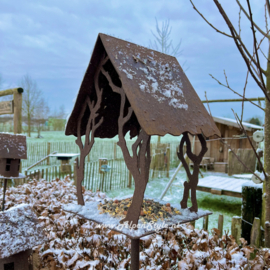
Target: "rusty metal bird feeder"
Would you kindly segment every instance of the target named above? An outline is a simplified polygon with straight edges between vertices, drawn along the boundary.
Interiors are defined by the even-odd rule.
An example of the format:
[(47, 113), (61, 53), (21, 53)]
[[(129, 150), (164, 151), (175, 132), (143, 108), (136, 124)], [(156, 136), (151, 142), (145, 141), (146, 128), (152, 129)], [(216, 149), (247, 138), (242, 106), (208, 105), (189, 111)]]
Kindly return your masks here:
[[(77, 193), (79, 205), (85, 205), (82, 193), (82, 182), (84, 178), (84, 162), (94, 143), (94, 138), (112, 138), (117, 134), (119, 138), (118, 144), (122, 150), (125, 162), (134, 179), (135, 187), (132, 203), (129, 208), (125, 218), (119, 222), (130, 225), (137, 225), (149, 175), (150, 159), (150, 139), (152, 134), (162, 136), (169, 134), (176, 136), (183, 135), (179, 147), (178, 157), (182, 162), (189, 180), (184, 183), (184, 194), (181, 203), (181, 209), (186, 209), (189, 190), (191, 190), (192, 205), (190, 211), (197, 212), (196, 188), (198, 181), (199, 164), (207, 150), (205, 137), (221, 134), (199, 98), (175, 57), (170, 56), (138, 45), (103, 34), (99, 34), (93, 51), (91, 59), (83, 80), (71, 115), (67, 124), (65, 134), (77, 136), (76, 142), (80, 149), (80, 159), (77, 168)], [(131, 269), (139, 269), (139, 238), (143, 236), (133, 237), (129, 235), (132, 241)], [(198, 136), (202, 146), (201, 153), (197, 156), (192, 153), (188, 133)], [(187, 154), (194, 164), (194, 169), (192, 174), (183, 156), (183, 147), (185, 142), (187, 146)], [(132, 147), (132, 155), (129, 154), (125, 139), (125, 135), (129, 132), (131, 138), (138, 137)], [(81, 138), (84, 134), (86, 139), (84, 145)]]

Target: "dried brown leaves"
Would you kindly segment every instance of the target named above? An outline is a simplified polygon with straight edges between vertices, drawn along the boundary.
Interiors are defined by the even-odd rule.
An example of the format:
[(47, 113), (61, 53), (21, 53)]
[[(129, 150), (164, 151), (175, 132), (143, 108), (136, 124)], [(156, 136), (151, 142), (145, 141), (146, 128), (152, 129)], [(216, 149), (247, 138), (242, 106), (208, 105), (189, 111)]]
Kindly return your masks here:
[[(75, 187), (67, 177), (64, 181), (57, 179), (51, 182), (42, 181), (32, 181), (16, 188), (8, 188), (6, 195), (6, 209), (21, 203), (32, 203), (41, 223), (45, 226), (45, 231), (49, 241), (41, 246), (36, 247), (35, 252), (39, 254), (40, 264), (37, 269), (75, 269), (129, 269), (131, 242), (126, 236), (96, 226), (91, 222), (69, 213), (64, 212), (60, 207), (64, 204), (77, 202)], [(191, 224), (177, 228), (166, 229), (157, 234), (142, 238), (141, 243), (140, 261), (141, 269), (201, 269), (268, 269), (270, 265), (270, 254), (269, 249), (258, 250), (254, 260), (250, 261), (250, 254), (255, 251), (245, 243), (243, 238), (240, 248), (232, 236), (226, 234), (219, 238), (219, 230), (213, 229), (211, 237), (206, 231), (194, 229)], [(96, 200), (100, 198), (105, 198), (105, 194), (100, 192), (94, 193), (90, 191), (83, 190), (85, 201)], [(0, 189), (0, 198), (3, 193)]]

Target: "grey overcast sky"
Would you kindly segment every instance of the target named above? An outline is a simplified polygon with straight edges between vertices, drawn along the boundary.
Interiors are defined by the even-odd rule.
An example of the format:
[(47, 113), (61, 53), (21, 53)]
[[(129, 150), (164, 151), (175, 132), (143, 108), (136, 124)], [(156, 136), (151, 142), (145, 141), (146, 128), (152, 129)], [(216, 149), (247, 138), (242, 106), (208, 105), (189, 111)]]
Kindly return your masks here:
[[(59, 106), (64, 105), (67, 113), (71, 112), (78, 91), (89, 61), (98, 33), (104, 33), (145, 46), (149, 46), (149, 39), (154, 40), (150, 30), (155, 31), (155, 17), (160, 23), (169, 18), (172, 29), (171, 37), (175, 45), (182, 38), (182, 55), (177, 59), (181, 65), (185, 62), (189, 68), (186, 72), (187, 76), (201, 99), (205, 99), (203, 92), (207, 91), (208, 100), (213, 99), (238, 98), (231, 91), (221, 86), (208, 75), (212, 74), (221, 81), (225, 82), (223, 71), (225, 68), (230, 86), (238, 92), (242, 92), (244, 86), (247, 69), (232, 39), (219, 34), (204, 22), (188, 0), (80, 0), (28, 0), (24, 1), (14, 0), (0, 0), (0, 73), (3, 79), (2, 89), (19, 86), (19, 82), (24, 74), (28, 74), (36, 81), (52, 111)], [(224, 32), (229, 33), (228, 28), (212, 0), (192, 0), (196, 6), (211, 23)], [(240, 113), (241, 103), (211, 103), (210, 106), (213, 116), (233, 117), (231, 108)], [(258, 25), (265, 31), (264, 0), (251, 0), (253, 15)], [(219, 0), (234, 24), (238, 28), (238, 18), (239, 8), (234, 0)], [(252, 53), (252, 35), (249, 22), (242, 12), (241, 29), (241, 35)], [(247, 91), (247, 97), (254, 97), (263, 96), (261, 91), (250, 76)], [(244, 120), (254, 116), (264, 117), (262, 111), (253, 106), (246, 104)], [(263, 52), (267, 53), (267, 40), (262, 45)], [(262, 67), (266, 67), (266, 61), (261, 54)], [(241, 0), (242, 5), (247, 8), (246, 1)], [(258, 41), (263, 36), (258, 33)]]

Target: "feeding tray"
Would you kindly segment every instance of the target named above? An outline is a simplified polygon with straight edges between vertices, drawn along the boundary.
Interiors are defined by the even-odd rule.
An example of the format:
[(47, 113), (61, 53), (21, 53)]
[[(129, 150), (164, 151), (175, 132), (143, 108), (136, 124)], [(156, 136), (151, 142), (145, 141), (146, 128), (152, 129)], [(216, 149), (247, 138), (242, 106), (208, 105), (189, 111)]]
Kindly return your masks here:
[[(187, 208), (182, 210), (179, 205), (175, 204), (170, 205), (182, 213), (180, 214), (172, 215), (171, 217), (145, 223), (139, 219), (137, 229), (130, 228), (125, 224), (120, 224), (121, 217), (117, 217), (113, 216), (108, 213), (101, 213), (99, 205), (100, 203), (104, 204), (106, 202), (103, 200), (99, 200), (101, 201), (85, 202), (85, 205), (69, 204), (62, 206), (63, 210), (77, 215), (81, 217), (94, 222), (112, 230), (123, 234), (132, 239), (140, 239), (140, 238), (157, 232), (160, 230), (186, 223), (191, 222), (205, 216), (213, 214), (209, 211), (201, 210), (199, 209), (197, 213), (191, 211)], [(166, 206), (167, 202), (159, 200), (145, 199), (150, 200), (160, 204)], [(118, 200), (121, 201), (121, 199)]]
[(57, 157), (57, 159), (61, 161), (61, 164), (60, 171), (64, 173), (71, 173), (71, 165), (69, 164), (69, 160), (74, 157), (78, 156), (80, 154), (70, 153), (54, 153), (56, 154), (51, 154), (48, 156), (53, 157)]

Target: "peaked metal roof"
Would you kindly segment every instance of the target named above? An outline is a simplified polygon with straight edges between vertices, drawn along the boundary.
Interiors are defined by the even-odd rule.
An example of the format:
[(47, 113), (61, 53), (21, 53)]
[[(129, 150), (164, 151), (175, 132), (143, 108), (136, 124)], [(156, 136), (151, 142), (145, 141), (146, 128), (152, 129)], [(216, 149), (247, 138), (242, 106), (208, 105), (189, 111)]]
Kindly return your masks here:
[[(99, 34), (96, 43), (91, 59), (80, 88), (74, 108), (71, 114), (66, 127), (66, 135), (77, 135), (77, 121), (81, 107), (87, 95), (91, 97), (95, 91), (93, 82), (95, 71), (104, 51), (106, 52), (114, 69), (120, 80), (128, 100), (133, 109), (137, 120), (130, 120), (125, 131), (132, 130), (132, 125), (136, 126), (138, 132), (138, 124), (143, 128), (148, 135), (158, 135), (162, 136), (166, 134), (179, 135), (186, 131), (192, 134), (198, 134), (202, 133), (208, 137), (215, 134), (220, 135), (220, 132), (216, 126), (212, 118), (208, 113), (178, 62), (176, 58), (141, 46), (103, 34)], [(110, 105), (110, 111), (105, 114), (102, 109), (98, 112), (105, 117), (111, 118), (109, 125), (105, 118), (103, 123), (96, 131), (95, 137), (110, 138), (118, 134), (117, 125), (117, 115), (119, 115), (119, 102), (110, 95), (112, 104), (114, 101), (115, 107), (107, 101), (106, 106), (100, 106), (104, 108)], [(86, 124), (81, 131), (84, 135)], [(106, 86), (102, 94), (106, 96)]]

